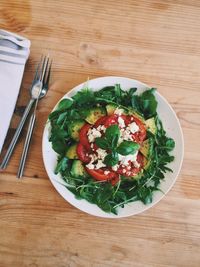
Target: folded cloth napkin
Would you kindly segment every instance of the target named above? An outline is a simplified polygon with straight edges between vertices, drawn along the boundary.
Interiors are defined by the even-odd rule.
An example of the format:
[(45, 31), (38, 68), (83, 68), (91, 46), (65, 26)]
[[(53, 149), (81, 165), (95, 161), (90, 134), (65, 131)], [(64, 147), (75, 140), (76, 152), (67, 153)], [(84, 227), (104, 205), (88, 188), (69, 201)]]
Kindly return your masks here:
[(0, 154), (4, 142), (15, 107), (22, 79), (26, 61), (27, 61), (30, 51), (30, 41), (23, 37), (7, 31), (0, 29)]

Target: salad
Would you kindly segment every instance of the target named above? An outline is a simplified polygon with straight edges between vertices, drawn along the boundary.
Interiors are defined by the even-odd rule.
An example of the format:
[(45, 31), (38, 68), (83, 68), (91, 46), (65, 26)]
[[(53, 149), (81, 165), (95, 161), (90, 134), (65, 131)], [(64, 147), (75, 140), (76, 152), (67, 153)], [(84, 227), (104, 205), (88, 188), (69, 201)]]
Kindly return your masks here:
[(153, 198), (153, 193), (158, 189), (161, 182), (165, 177), (165, 173), (173, 171), (166, 165), (175, 159), (171, 152), (175, 146), (174, 140), (167, 136), (157, 112), (157, 102), (154, 94), (155, 90), (154, 88), (149, 89), (138, 95), (137, 88), (131, 88), (127, 91), (123, 91), (119, 83), (114, 86), (107, 86), (95, 92), (87, 87), (78, 92), (71, 98), (66, 98), (61, 100), (54, 111), (49, 116), (49, 120), (51, 128), (49, 141), (52, 143), (52, 147), (58, 155), (55, 173), (60, 175), (65, 182), (64, 185), (79, 199), (84, 199), (91, 203), (95, 204), (105, 212), (117, 214), (119, 207), (123, 208), (127, 203), (135, 201), (141, 201), (145, 204), (151, 203)]

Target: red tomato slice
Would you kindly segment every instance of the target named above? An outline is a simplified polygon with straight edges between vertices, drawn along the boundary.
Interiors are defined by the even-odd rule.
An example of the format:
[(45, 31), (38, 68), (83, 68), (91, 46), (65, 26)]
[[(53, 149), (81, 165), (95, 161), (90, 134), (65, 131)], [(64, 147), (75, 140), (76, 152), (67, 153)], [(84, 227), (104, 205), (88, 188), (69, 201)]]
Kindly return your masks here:
[(95, 180), (100, 181), (110, 181), (113, 186), (119, 181), (119, 175), (112, 171), (109, 172), (109, 174), (105, 174), (104, 171), (106, 170), (100, 169), (95, 169), (97, 170), (91, 169), (87, 169), (89, 168), (85, 167), (86, 170)]
[(132, 115), (130, 116), (126, 116), (125, 123), (127, 125), (133, 122), (134, 122), (138, 125), (139, 129), (139, 131), (133, 134), (132, 135), (133, 138), (136, 142), (141, 143), (146, 137), (146, 128), (144, 124), (141, 120), (136, 117)]
[(76, 150), (78, 157), (81, 161), (85, 163), (89, 163), (90, 162), (90, 158), (87, 154), (87, 150), (85, 146), (81, 143), (79, 142), (77, 146)]
[(137, 169), (132, 162), (129, 162), (129, 165), (124, 167), (123, 168), (121, 164), (116, 172), (117, 172), (117, 173), (127, 177), (132, 177), (136, 175), (141, 170), (143, 166), (143, 162), (144, 156), (140, 153), (138, 153), (137, 157), (137, 161), (140, 165), (139, 169), (138, 167)]
[(84, 145), (87, 150), (90, 151), (91, 149), (90, 144), (88, 140), (87, 133), (91, 126), (90, 124), (86, 124), (80, 129), (79, 136), (80, 142)]
[(96, 128), (100, 125), (104, 125), (105, 122), (108, 116), (104, 116), (100, 118), (95, 122), (94, 127)]
[(101, 181), (106, 181), (110, 179), (109, 176), (104, 174), (104, 170), (100, 169), (96, 170), (98, 169), (93, 170), (95, 169), (90, 169), (86, 167), (85, 166), (86, 171), (96, 180)]
[(117, 184), (119, 181), (119, 176), (120, 175), (116, 174), (115, 175), (110, 181), (110, 182), (113, 186)]
[(117, 124), (118, 124), (118, 118), (119, 116), (115, 114), (108, 116), (106, 116), (107, 118), (104, 123), (104, 126), (107, 128), (112, 125)]

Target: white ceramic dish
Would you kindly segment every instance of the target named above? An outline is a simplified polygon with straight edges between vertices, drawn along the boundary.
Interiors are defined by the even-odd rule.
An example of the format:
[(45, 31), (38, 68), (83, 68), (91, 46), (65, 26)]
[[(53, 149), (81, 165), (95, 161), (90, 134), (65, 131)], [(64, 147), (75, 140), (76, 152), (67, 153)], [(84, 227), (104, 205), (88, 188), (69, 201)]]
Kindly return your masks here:
[[(180, 124), (178, 119), (175, 113), (172, 108), (166, 100), (158, 92), (157, 91), (155, 95), (158, 102), (158, 106), (157, 111), (163, 123), (163, 125), (168, 135), (174, 139), (176, 144), (173, 154), (175, 156), (175, 160), (168, 165), (173, 171), (173, 173), (166, 173), (165, 178), (161, 183), (160, 188), (164, 193), (158, 191), (154, 193), (153, 197), (153, 201), (150, 205), (145, 205), (139, 201), (126, 204), (124, 208), (119, 208), (118, 215), (106, 213), (99, 208), (95, 205), (90, 203), (85, 200), (77, 200), (71, 192), (67, 188), (62, 185), (63, 181), (59, 175), (55, 175), (54, 172), (57, 160), (57, 154), (52, 150), (51, 144), (48, 140), (50, 127), (49, 123), (47, 123), (44, 130), (43, 139), (43, 158), (45, 167), (49, 177), (52, 183), (61, 196), (70, 203), (74, 206), (83, 211), (96, 216), (110, 218), (116, 218), (125, 217), (137, 214), (142, 212), (148, 209), (153, 206), (161, 200), (172, 187), (180, 171), (183, 159), (184, 149), (184, 145), (183, 136)], [(96, 91), (106, 86), (114, 85), (117, 83), (121, 84), (122, 89), (126, 90), (132, 87), (136, 87), (138, 88), (137, 92), (140, 93), (145, 90), (148, 86), (136, 80), (120, 77), (105, 77), (94, 79), (89, 81), (89, 87)], [(82, 83), (74, 88), (62, 97), (64, 98), (71, 97), (78, 91), (82, 89), (85, 83)]]

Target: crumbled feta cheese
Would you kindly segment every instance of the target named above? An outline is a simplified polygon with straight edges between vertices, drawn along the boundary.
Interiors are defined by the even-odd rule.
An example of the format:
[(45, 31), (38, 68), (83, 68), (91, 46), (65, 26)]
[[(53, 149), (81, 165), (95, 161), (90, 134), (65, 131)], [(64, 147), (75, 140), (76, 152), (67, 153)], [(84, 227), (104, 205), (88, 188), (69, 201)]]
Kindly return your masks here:
[(97, 160), (97, 156), (94, 154), (90, 154), (91, 161), (89, 162), (92, 163)]
[(100, 148), (99, 148), (96, 150), (98, 159), (100, 159), (104, 160), (104, 158), (105, 158), (107, 154), (106, 150), (104, 150)]
[(94, 142), (94, 141), (97, 137), (101, 137), (101, 132), (96, 129), (97, 128), (91, 128), (93, 129), (89, 129), (87, 135), (88, 135), (88, 139), (90, 143), (93, 142)]
[(89, 163), (85, 166), (89, 169), (94, 169), (95, 167), (91, 162)]
[(129, 161), (134, 162), (138, 159), (137, 158), (138, 150), (136, 153), (132, 155), (133, 154), (124, 156), (120, 154), (119, 155), (119, 160), (121, 163), (122, 164), (126, 166), (129, 165)]
[(119, 108), (115, 108), (117, 109), (114, 111), (114, 114), (121, 115), (123, 114), (124, 110)]
[(122, 173), (126, 173), (126, 170), (124, 169), (123, 168)]
[(97, 164), (95, 165), (95, 169), (99, 169), (103, 167), (107, 167), (106, 166), (103, 162), (102, 160), (98, 160)]
[(117, 171), (119, 166), (118, 164), (117, 164), (113, 166), (112, 169), (113, 171)]
[(122, 119), (123, 118), (119, 116), (118, 119), (118, 123), (120, 128), (124, 128), (125, 126), (124, 120)]
[(138, 125), (134, 122), (132, 122), (132, 123), (128, 125), (128, 127), (130, 130), (130, 132), (134, 134), (135, 133), (139, 131), (139, 129)]
[(99, 131), (105, 132), (106, 129), (104, 125), (99, 125), (96, 129)]
[(131, 133), (128, 128), (123, 132), (122, 133), (122, 141), (126, 140), (127, 141), (132, 141), (133, 140), (132, 137)]
[(134, 161), (134, 166), (137, 168), (141, 167), (140, 166), (140, 164), (136, 161)]
[(109, 171), (104, 171), (104, 174), (107, 175), (111, 172)]

